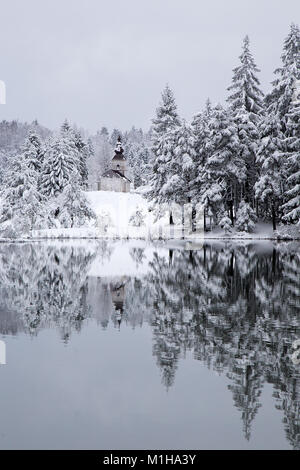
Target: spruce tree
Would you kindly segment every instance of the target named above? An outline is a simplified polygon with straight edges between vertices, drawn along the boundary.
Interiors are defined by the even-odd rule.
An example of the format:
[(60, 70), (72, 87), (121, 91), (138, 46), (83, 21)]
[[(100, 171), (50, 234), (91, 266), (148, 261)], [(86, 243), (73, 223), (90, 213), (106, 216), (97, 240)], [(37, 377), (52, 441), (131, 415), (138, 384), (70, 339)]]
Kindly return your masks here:
[(39, 136), (34, 130), (30, 130), (24, 143), (22, 147), (22, 152), (25, 158), (31, 163), (28, 164), (38, 172), (40, 172), (44, 156), (44, 150), (43, 145)]
[(137, 188), (140, 186), (145, 185), (149, 182), (151, 168), (150, 165), (151, 152), (144, 142), (131, 142), (130, 145), (127, 145), (126, 156), (130, 170), (131, 176), (134, 182), (134, 187)]
[[(263, 165), (260, 170), (260, 176), (255, 186), (256, 196), (265, 203), (265, 211), (271, 210), (274, 230), (276, 227), (276, 221), (280, 214), (280, 207), (283, 202), (283, 195), (285, 192), (286, 202), (293, 197), (293, 193), (288, 193), (293, 183), (289, 178), (291, 176), (291, 160), (287, 157), (290, 151), (289, 146), (293, 139), (293, 126), (288, 124), (291, 117), (295, 92), (295, 88), (300, 77), (300, 31), (297, 25), (292, 24), (288, 35), (284, 42), (281, 67), (275, 70), (277, 77), (272, 83), (273, 87), (271, 92), (266, 97), (266, 118), (262, 124), (261, 135), (261, 148), (259, 152), (259, 162)], [(289, 211), (286, 205), (283, 209), (286, 216)], [(289, 217), (284, 220), (289, 220)]]
[(85, 225), (91, 221), (96, 220), (96, 216), (94, 212), (91, 208), (80, 186), (80, 177), (77, 173), (73, 173), (65, 187), (59, 198), (59, 203), (60, 209), (58, 218), (61, 224), (65, 227), (79, 227)]
[(79, 164), (78, 159), (78, 153), (73, 141), (69, 137), (67, 133), (63, 133), (54, 139), (46, 150), (45, 155), (44, 163), (41, 170), (40, 187), (43, 194), (48, 197), (56, 196), (63, 191), (66, 185), (74, 173), (77, 173)]
[(250, 204), (242, 200), (237, 211), (236, 216), (236, 221), (235, 226), (238, 231), (253, 232), (257, 218), (255, 213)]
[(100, 131), (97, 131), (96, 135), (89, 139), (87, 143), (88, 145), (88, 151), (89, 157), (87, 163), (89, 171), (89, 183), (94, 186), (100, 179), (102, 174), (110, 168), (111, 161), (113, 154), (113, 147), (110, 142), (109, 135), (108, 131), (106, 127), (102, 127)]
[(177, 106), (175, 100), (174, 95), (168, 84), (166, 86), (162, 93), (161, 98), (161, 102), (159, 106), (156, 110), (156, 117), (153, 121), (153, 140), (154, 152), (155, 150), (155, 142), (160, 140), (167, 132), (174, 129), (180, 125), (180, 121), (177, 110)]
[(196, 153), (200, 156), (203, 152), (207, 141), (208, 132), (208, 126), (210, 118), (212, 114), (212, 108), (211, 103), (209, 99), (207, 99), (206, 104), (204, 110), (200, 112), (193, 117), (191, 125), (194, 133), (195, 139), (195, 149)]
[(284, 203), (282, 207), (284, 213), (283, 218), (284, 222), (296, 223), (300, 223), (300, 99), (294, 102), (287, 116), (287, 132), (288, 136), (286, 143), (286, 150), (285, 154), (287, 179), (286, 184), (287, 188), (284, 195)]
[[(174, 95), (168, 85), (167, 85), (162, 93), (162, 99), (160, 104), (156, 111), (156, 117), (153, 121), (152, 136), (152, 149), (154, 161), (153, 164), (151, 182), (151, 190), (148, 195), (154, 202), (160, 204), (169, 202), (169, 195), (167, 196), (162, 189), (168, 182), (171, 176), (171, 166), (174, 155), (174, 149), (175, 141), (174, 131), (180, 124), (180, 120), (177, 111)], [(172, 214), (170, 214), (170, 223), (172, 223)]]
[(191, 128), (184, 120), (181, 125), (177, 127), (173, 134), (174, 140), (174, 146), (173, 157), (170, 162), (170, 176), (161, 189), (161, 193), (165, 196), (167, 200), (180, 204), (191, 202), (192, 193), (192, 189), (191, 187), (196, 155), (195, 148), (195, 138)]
[[(239, 152), (240, 158), (244, 160), (246, 167), (246, 178), (243, 184), (243, 193), (245, 200), (249, 202), (254, 208), (254, 194), (253, 187), (257, 177), (256, 161), (256, 157), (259, 141), (259, 125), (263, 111), (263, 94), (259, 87), (260, 83), (257, 77), (257, 72), (259, 72), (249, 48), (249, 39), (247, 35), (243, 42), (242, 54), (240, 56), (240, 65), (233, 70), (232, 84), (228, 89), (231, 93), (227, 100), (234, 121), (237, 127), (239, 140)], [(240, 200), (234, 200), (236, 209)]]
[(79, 184), (83, 189), (87, 189), (88, 185), (88, 167), (87, 162), (90, 155), (90, 148), (88, 143), (84, 141), (80, 133), (75, 131), (74, 132), (74, 141), (78, 154), (78, 172), (80, 176), (79, 180)]
[(233, 93), (226, 99), (235, 115), (242, 111), (246, 110), (250, 115), (251, 120), (256, 123), (259, 122), (259, 117), (263, 111), (263, 94), (259, 87), (260, 83), (257, 74), (260, 71), (257, 67), (255, 63), (249, 47), (250, 43), (248, 35), (246, 36), (243, 41), (242, 53), (239, 58), (241, 64), (233, 69), (232, 85), (227, 89)]
[(273, 87), (271, 93), (266, 96), (267, 112), (277, 115), (280, 122), (282, 132), (286, 134), (287, 116), (290, 111), (290, 107), (292, 104), (295, 85), (295, 82), (300, 79), (300, 34), (299, 25), (291, 24), (289, 33), (284, 42), (283, 48), (283, 52), (281, 57), (282, 61), (282, 66), (276, 69), (274, 73), (277, 77), (272, 83)]
[(87, 189), (88, 183), (88, 168), (87, 161), (91, 154), (91, 149), (88, 143), (83, 138), (80, 131), (73, 127), (69, 124), (68, 120), (65, 120), (61, 127), (60, 134), (65, 141), (73, 148), (73, 152), (77, 154), (77, 169), (79, 177), (78, 182), (83, 189)]
[(261, 204), (264, 204), (264, 213), (272, 218), (273, 225), (273, 229), (276, 230), (276, 225), (279, 209), (282, 202), (283, 186), (282, 155), (282, 144), (283, 140), (280, 123), (278, 119), (277, 115), (267, 113), (261, 125), (261, 143), (257, 159), (260, 166), (260, 174), (254, 188), (256, 197)]
[[(246, 168), (244, 160), (240, 158), (239, 151), (239, 141), (237, 131), (237, 126), (231, 118), (230, 113), (219, 104), (213, 111), (209, 126), (210, 132), (207, 147), (208, 157), (204, 169), (202, 179), (203, 183), (202, 199), (206, 207), (211, 207), (216, 223), (219, 216), (218, 212), (215, 207), (213, 208), (210, 202), (211, 184), (214, 184), (215, 190), (219, 187), (220, 194), (217, 199), (226, 203), (230, 212), (230, 217), (233, 225), (233, 201), (237, 199), (237, 192), (241, 183), (246, 179)], [(215, 200), (217, 195), (214, 195)]]
[(1, 222), (3, 222), (11, 220), (15, 229), (22, 231), (26, 231), (34, 228), (37, 224), (42, 223), (43, 213), (43, 207), (44, 199), (38, 190), (38, 174), (31, 162), (26, 153), (22, 153), (14, 157), (6, 174), (5, 181), (5, 185), (1, 193), (2, 204), (1, 211)]
[[(196, 203), (200, 202), (202, 194), (206, 193), (207, 198), (208, 196), (207, 190), (209, 190), (208, 185), (207, 176), (205, 172), (205, 167), (208, 156), (207, 145), (209, 141), (209, 136), (210, 132), (209, 127), (210, 121), (213, 111), (210, 100), (207, 99), (205, 107), (203, 111), (194, 116), (191, 124), (194, 133), (195, 141), (195, 152), (196, 154), (191, 186), (192, 198), (195, 204)], [(204, 230), (206, 230), (206, 223), (208, 206), (204, 205)], [(210, 194), (210, 200), (214, 199), (216, 185)]]
[(225, 214), (222, 218), (219, 223), (219, 225), (225, 232), (225, 234), (227, 234), (231, 232), (232, 228), (232, 222), (230, 218), (228, 216), (226, 212)]

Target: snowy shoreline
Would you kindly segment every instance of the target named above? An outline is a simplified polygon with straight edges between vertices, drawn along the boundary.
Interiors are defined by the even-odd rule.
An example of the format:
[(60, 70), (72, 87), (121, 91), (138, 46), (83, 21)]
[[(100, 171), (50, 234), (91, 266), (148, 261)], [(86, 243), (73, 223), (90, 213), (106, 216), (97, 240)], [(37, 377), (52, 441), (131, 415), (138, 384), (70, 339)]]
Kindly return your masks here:
[(211, 231), (204, 232), (204, 221), (199, 219), (196, 232), (191, 232), (189, 226), (182, 226), (181, 210), (173, 211), (174, 226), (169, 224), (169, 215), (167, 211), (161, 213), (158, 219), (151, 205), (143, 195), (136, 192), (132, 193), (122, 193), (110, 191), (89, 191), (84, 193), (98, 220), (92, 225), (85, 224), (79, 227), (71, 227), (67, 228), (60, 226), (49, 228), (35, 229), (28, 233), (17, 233), (7, 231), (0, 240), (1, 243), (27, 243), (39, 241), (56, 240), (141, 240), (148, 242), (165, 241), (169, 242), (178, 241), (194, 244), (220, 240), (237, 242), (244, 241), (295, 241), (300, 240), (300, 227), (295, 225), (279, 225), (278, 230), (274, 231), (271, 223), (261, 221), (256, 223), (253, 232), (236, 231), (235, 227), (229, 231), (216, 227)]
[(276, 237), (248, 236), (243, 237), (237, 236), (216, 236), (197, 238), (189, 238), (191, 237), (177, 239), (171, 238), (157, 238), (133, 237), (112, 237), (92, 236), (64, 235), (66, 236), (52, 234), (47, 236), (20, 238), (0, 238), (0, 243), (24, 243), (41, 242), (51, 240), (90, 240), (113, 241), (111, 242), (120, 241), (132, 241), (130, 240), (142, 241), (150, 243), (163, 242), (170, 242), (175, 241), (179, 242), (194, 243), (194, 244), (201, 243), (208, 241), (223, 241), (221, 240), (238, 242), (243, 241), (274, 241), (278, 242), (295, 241), (300, 241), (300, 236), (296, 237), (290, 237), (280, 238)]

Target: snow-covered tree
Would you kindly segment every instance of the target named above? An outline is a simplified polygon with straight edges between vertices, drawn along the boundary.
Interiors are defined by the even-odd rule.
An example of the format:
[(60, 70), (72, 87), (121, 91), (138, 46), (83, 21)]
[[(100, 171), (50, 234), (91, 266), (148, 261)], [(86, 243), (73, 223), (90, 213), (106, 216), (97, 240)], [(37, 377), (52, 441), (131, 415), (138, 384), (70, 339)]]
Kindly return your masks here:
[(141, 207), (136, 207), (135, 211), (131, 216), (129, 220), (129, 224), (136, 227), (140, 227), (144, 225), (145, 225), (145, 223), (146, 215), (144, 209)]
[(0, 184), (4, 184), (3, 183), (5, 176), (5, 171), (8, 165), (9, 159), (7, 153), (2, 149), (0, 149)]
[(205, 186), (205, 181), (204, 170), (205, 166), (208, 156), (207, 145), (209, 141), (209, 136), (210, 132), (209, 125), (213, 110), (209, 99), (208, 99), (204, 110), (194, 116), (191, 125), (194, 133), (195, 141), (195, 168), (193, 176), (193, 180), (191, 185), (192, 189), (192, 196), (194, 201), (199, 201)]
[[(241, 183), (246, 179), (246, 170), (245, 161), (240, 157), (239, 150), (239, 142), (236, 125), (231, 118), (229, 112), (219, 105), (214, 108), (209, 124), (209, 128), (210, 132), (207, 147), (208, 157), (204, 169), (202, 177), (202, 183), (203, 187), (202, 194), (202, 200), (205, 206), (213, 208), (210, 203), (211, 185), (213, 183), (215, 189), (214, 194), (217, 188), (220, 192), (217, 199), (227, 204), (230, 211), (230, 217), (233, 224), (233, 203), (236, 199), (236, 195)], [(215, 223), (218, 222), (218, 214), (214, 212)]]
[(51, 134), (50, 130), (43, 127), (39, 124), (36, 120), (31, 123), (23, 123), (15, 120), (9, 121), (3, 120), (0, 124), (0, 147), (7, 157), (8, 161), (10, 157), (20, 153), (25, 140), (31, 132), (35, 134), (43, 141)]
[(195, 136), (195, 150), (198, 155), (202, 154), (205, 147), (209, 131), (208, 128), (209, 120), (212, 114), (212, 107), (211, 103), (209, 99), (207, 99), (204, 110), (198, 113), (193, 117), (191, 125)]
[(44, 199), (38, 190), (38, 174), (29, 158), (27, 153), (22, 153), (13, 159), (5, 177), (5, 185), (1, 193), (2, 204), (1, 207), (1, 223), (10, 221), (13, 228), (18, 232), (26, 232), (31, 229), (40, 227), (43, 223), (43, 219), (47, 219), (46, 212), (44, 206)]
[(41, 171), (40, 185), (41, 191), (46, 197), (56, 196), (63, 191), (73, 174), (78, 172), (79, 163), (78, 152), (74, 143), (74, 140), (70, 137), (68, 132), (62, 131), (60, 135), (54, 138), (46, 150), (43, 165)]
[(256, 73), (259, 72), (249, 48), (250, 43), (248, 35), (243, 39), (242, 53), (239, 58), (240, 60), (240, 65), (233, 69), (232, 85), (228, 89), (232, 94), (226, 99), (232, 111), (237, 114), (241, 111), (246, 110), (250, 115), (253, 122), (257, 122), (259, 117), (263, 111), (263, 94), (259, 87), (260, 83)]
[[(293, 114), (295, 87), (300, 77), (300, 31), (297, 25), (292, 24), (288, 35), (284, 42), (283, 53), (281, 57), (282, 61), (282, 66), (274, 71), (277, 77), (272, 83), (273, 87), (271, 92), (266, 97), (266, 116), (262, 124), (261, 134), (261, 142), (258, 161), (261, 166), (259, 179), (255, 185), (256, 196), (260, 201), (265, 203), (265, 213), (271, 212), (273, 223), (273, 228), (276, 229), (276, 220), (279, 215), (279, 209), (283, 201), (283, 194), (285, 193), (285, 202), (289, 205), (289, 201), (294, 199), (293, 189), (292, 186), (295, 182), (292, 169), (293, 153), (292, 147), (295, 136), (294, 127), (291, 123), (294, 119), (290, 117)], [(285, 215), (289, 212), (288, 205), (283, 208)], [(291, 220), (288, 216), (285, 221)]]
[(231, 232), (232, 228), (232, 224), (231, 220), (226, 213), (222, 218), (219, 223), (219, 225), (225, 232), (225, 234), (227, 234)]
[(91, 154), (91, 147), (88, 142), (84, 141), (80, 132), (74, 130), (74, 141), (78, 154), (78, 171), (80, 176), (79, 181), (80, 186), (84, 189), (87, 189), (88, 183), (88, 160)]
[(145, 185), (149, 182), (151, 169), (151, 151), (144, 141), (140, 142), (130, 142), (130, 145), (127, 141), (125, 153), (129, 168), (129, 177), (133, 179), (135, 188), (137, 188), (140, 186)]
[(237, 211), (236, 216), (235, 226), (238, 231), (253, 232), (257, 218), (255, 213), (250, 204), (242, 200)]
[(108, 129), (103, 126), (99, 132), (98, 130), (95, 136), (91, 136), (89, 146), (89, 152), (91, 156), (88, 161), (89, 177), (89, 182), (91, 186), (95, 186), (95, 184), (99, 181), (101, 176), (104, 172), (110, 168), (111, 160), (113, 156), (113, 147), (110, 141)]
[(142, 144), (140, 143), (144, 142), (144, 134), (142, 129), (140, 128), (138, 129), (134, 126), (129, 130), (131, 131), (126, 131), (123, 135), (124, 148), (127, 155), (127, 148), (126, 146), (128, 142), (129, 144), (132, 142)]
[(286, 152), (284, 156), (286, 160), (285, 165), (286, 166), (287, 178), (286, 184), (287, 188), (284, 195), (284, 203), (282, 207), (284, 213), (283, 218), (284, 221), (292, 223), (300, 223), (300, 99), (296, 99), (293, 104), (290, 111), (287, 116), (287, 131), (288, 137), (286, 140)]
[(170, 169), (174, 155), (174, 131), (176, 127), (180, 125), (180, 120), (177, 112), (177, 108), (172, 90), (167, 85), (162, 93), (162, 99), (160, 104), (156, 111), (156, 117), (153, 121), (152, 138), (152, 148), (154, 159), (151, 182), (152, 189), (148, 196), (157, 203), (161, 203), (168, 202), (168, 198), (162, 190), (163, 186), (168, 183), (169, 178), (172, 176)]
[[(241, 158), (244, 159), (246, 167), (246, 178), (243, 184), (243, 191), (245, 199), (254, 207), (254, 194), (253, 187), (257, 176), (256, 161), (256, 157), (259, 141), (259, 126), (263, 110), (263, 94), (259, 87), (260, 83), (257, 77), (257, 72), (259, 72), (249, 48), (249, 39), (247, 35), (243, 42), (242, 54), (240, 56), (240, 65), (233, 70), (232, 84), (228, 89), (231, 93), (227, 100), (229, 104), (229, 109), (237, 128), (239, 140), (239, 153)], [(239, 201), (235, 201), (236, 206)]]
[(96, 220), (96, 215), (90, 206), (86, 197), (82, 191), (80, 184), (81, 177), (74, 172), (68, 181), (63, 191), (58, 199), (59, 211), (58, 219), (64, 227), (79, 227)]
[(299, 26), (295, 24), (291, 24), (289, 33), (284, 42), (283, 48), (283, 52), (281, 57), (282, 61), (282, 66), (276, 69), (274, 73), (277, 77), (272, 83), (273, 87), (271, 92), (266, 97), (266, 101), (268, 109), (267, 113), (273, 112), (278, 118), (280, 122), (282, 132), (286, 134), (286, 127), (288, 116), (293, 99), (295, 82), (300, 79), (300, 31)]
[(202, 197), (201, 201), (204, 207), (204, 229), (207, 230), (207, 218), (213, 219), (215, 224), (217, 224), (224, 211), (224, 194), (226, 190), (226, 186), (224, 180), (219, 183), (214, 181), (214, 178), (212, 178), (210, 173), (204, 170), (203, 175), (204, 175), (202, 184), (201, 189), (201, 193)]
[(22, 152), (29, 165), (33, 168), (38, 172), (40, 172), (43, 161), (45, 151), (41, 140), (39, 136), (35, 130), (30, 130), (24, 143), (22, 147)]
[(271, 216), (273, 224), (273, 229), (276, 230), (276, 222), (280, 205), (282, 201), (283, 188), (282, 151), (282, 133), (280, 127), (280, 122), (277, 117), (277, 115), (267, 113), (261, 125), (261, 143), (257, 158), (257, 160), (260, 166), (260, 175), (254, 187), (256, 197), (261, 204), (265, 204), (264, 212), (269, 216)]
[(195, 140), (193, 132), (190, 126), (184, 121), (184, 122), (173, 131), (173, 154), (169, 164), (169, 176), (167, 180), (161, 188), (161, 193), (167, 202), (174, 202), (178, 204), (183, 204), (191, 202), (191, 185), (194, 172), (194, 165), (196, 156), (195, 147)]
[(65, 141), (70, 143), (68, 144), (73, 147), (73, 151), (76, 155), (77, 159), (77, 170), (79, 179), (78, 181), (80, 185), (83, 189), (87, 189), (88, 181), (88, 158), (92, 155), (93, 149), (89, 142), (84, 139), (82, 133), (83, 131), (78, 130), (76, 126), (71, 127), (71, 126), (67, 120), (65, 120), (61, 127), (60, 134)]
[(162, 93), (161, 98), (161, 102), (156, 111), (156, 117), (153, 121), (153, 141), (154, 153), (155, 151), (155, 145), (157, 141), (159, 145), (159, 140), (170, 130), (174, 129), (180, 124), (180, 120), (178, 115), (177, 108), (173, 92), (167, 84)]

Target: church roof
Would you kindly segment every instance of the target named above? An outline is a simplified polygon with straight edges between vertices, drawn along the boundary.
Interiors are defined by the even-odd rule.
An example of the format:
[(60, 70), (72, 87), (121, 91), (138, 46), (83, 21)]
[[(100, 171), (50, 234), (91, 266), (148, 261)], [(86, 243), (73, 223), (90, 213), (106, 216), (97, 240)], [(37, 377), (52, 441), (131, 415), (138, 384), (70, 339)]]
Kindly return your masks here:
[(117, 143), (115, 150), (115, 156), (114, 154), (113, 160), (126, 160), (126, 159), (124, 155), (124, 150), (121, 144), (121, 138), (119, 135)]
[(125, 180), (131, 183), (131, 180), (130, 180), (120, 172), (116, 170), (108, 169), (110, 170), (105, 171), (102, 175), (102, 177), (116, 178), (120, 178)]
[(125, 161), (126, 159), (124, 155), (122, 154), (124, 153), (118, 153), (116, 152), (112, 160), (120, 160)]

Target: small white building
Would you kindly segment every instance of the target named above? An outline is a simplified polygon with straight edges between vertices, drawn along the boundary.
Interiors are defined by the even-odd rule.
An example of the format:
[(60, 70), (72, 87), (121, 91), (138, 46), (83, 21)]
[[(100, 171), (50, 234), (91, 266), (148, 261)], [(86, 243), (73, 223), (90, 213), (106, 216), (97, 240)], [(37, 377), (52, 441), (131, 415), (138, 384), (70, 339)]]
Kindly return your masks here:
[(112, 160), (110, 169), (103, 173), (98, 184), (98, 191), (107, 191), (126, 192), (130, 192), (131, 181), (127, 176), (127, 164), (126, 159), (124, 155), (124, 150), (121, 144), (121, 138), (119, 137), (115, 150), (115, 154)]

